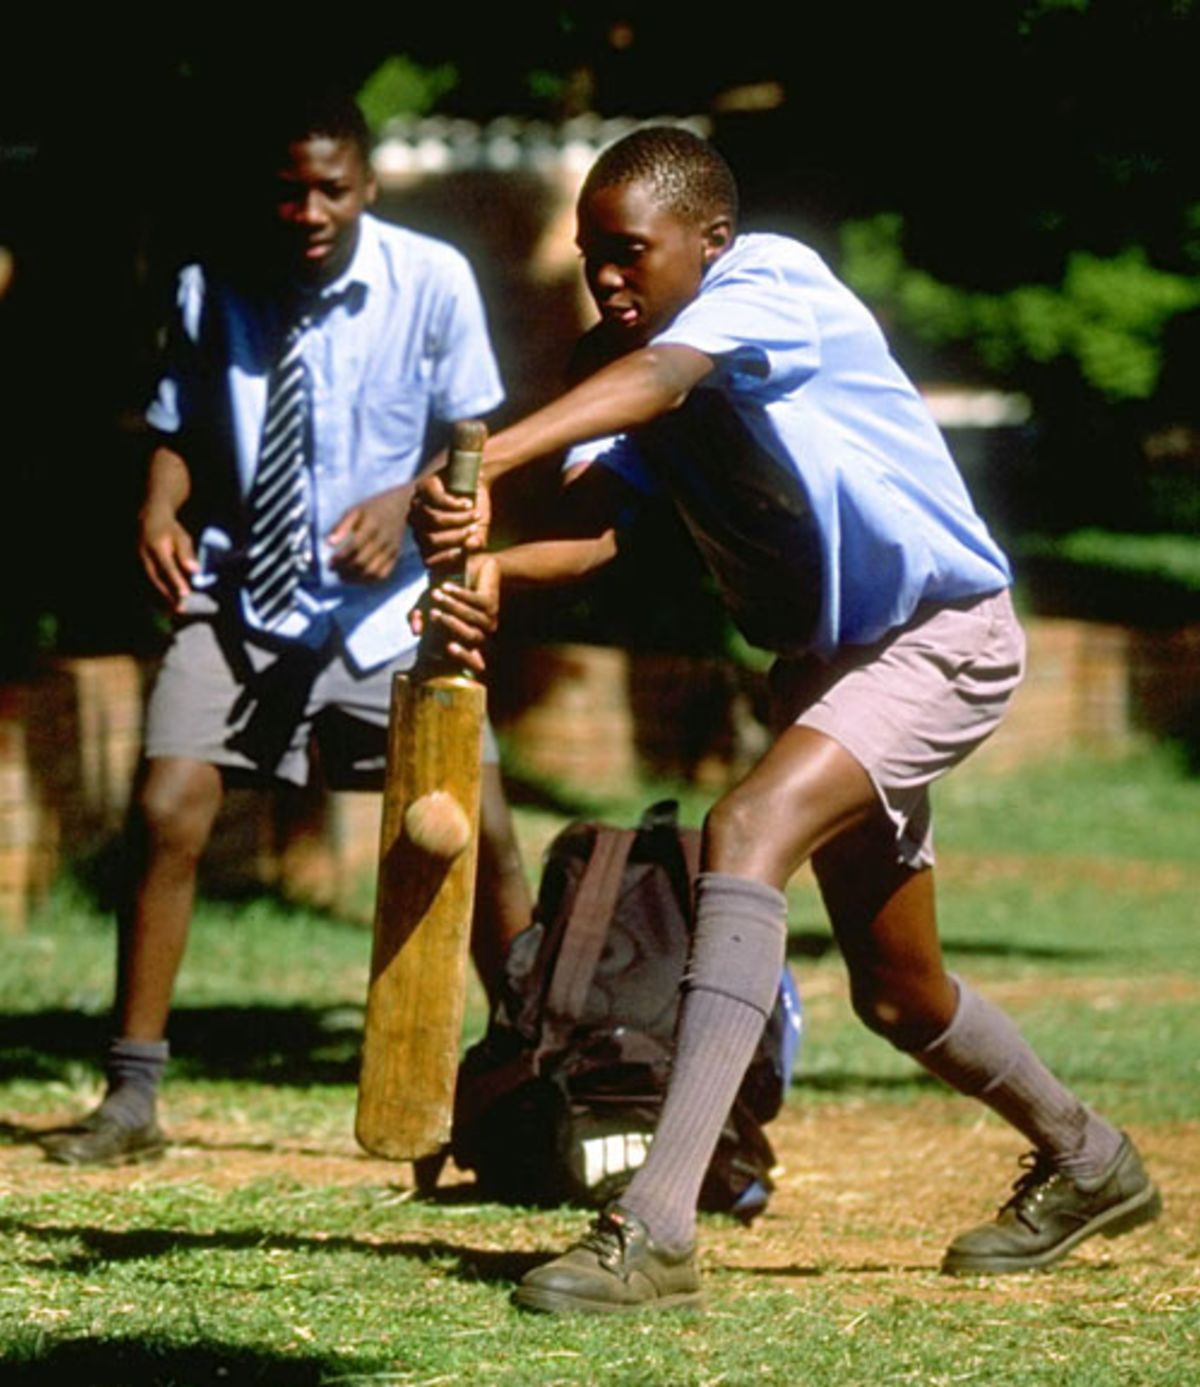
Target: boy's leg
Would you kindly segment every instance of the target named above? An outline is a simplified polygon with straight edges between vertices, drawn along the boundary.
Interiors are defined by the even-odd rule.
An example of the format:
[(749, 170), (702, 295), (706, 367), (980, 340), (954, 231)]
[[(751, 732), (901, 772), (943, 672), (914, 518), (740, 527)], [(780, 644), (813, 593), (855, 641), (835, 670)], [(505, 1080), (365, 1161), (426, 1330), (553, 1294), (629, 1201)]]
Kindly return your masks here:
[(1035, 1144), (1035, 1166), (1000, 1219), (957, 1240), (947, 1257), (946, 1270), (1018, 1270), (1050, 1264), (1092, 1233), (1118, 1231), (1155, 1216), (1159, 1199), (1128, 1140), (1080, 1101), (1040, 1061), (1005, 1014), (944, 971), (937, 933), (932, 868), (913, 869), (896, 860), (894, 827), (880, 814), (815, 854), (814, 869), (850, 974), (856, 1014), (870, 1027), (962, 1093), (982, 1099)]
[(186, 945), (194, 905), (197, 869), (223, 798), (222, 774), (217, 766), (181, 757), (149, 760), (138, 807), (144, 854), (128, 920), (121, 923), (118, 960), (117, 1022), (119, 1036), (138, 1041), (159, 1041), (164, 1036), (176, 977)]
[(472, 959), (490, 1000), (493, 1004), (499, 996), (508, 949), (513, 938), (532, 923), (532, 901), (498, 764), (486, 759), (482, 768), (480, 830), (474, 914), (471, 937)]
[(144, 1159), (159, 1154), (165, 1145), (156, 1120), (156, 1094), (169, 1055), (165, 1032), (176, 975), (186, 946), (194, 900), (196, 870), (222, 799), (222, 775), (216, 766), (183, 758), (150, 760), (144, 773), (136, 811), (138, 836), (142, 839), (140, 870), (129, 909), (122, 912), (118, 934), (116, 1032), (104, 1064), (109, 1087), (99, 1107), (75, 1128), (50, 1134), (41, 1142), (48, 1158), (64, 1164), (100, 1164)]
[(872, 785), (856, 761), (836, 743), (807, 727), (788, 728), (744, 781), (714, 806), (705, 828), (704, 867), (698, 890), (696, 930), (680, 1014), (672, 1072), (665, 1103), (649, 1154), (620, 1201), (620, 1208), (602, 1217), (589, 1235), (563, 1257), (528, 1274), (515, 1296), (528, 1309), (603, 1311), (694, 1304), (700, 1293), (692, 1250), (697, 1195), (714, 1148), (777, 992), (785, 946), (786, 910), (782, 888), (801, 862), (832, 836), (861, 820), (876, 805)]
[(778, 992), (786, 944), (786, 899), (778, 889), (747, 878), (715, 871), (702, 873), (697, 880), (695, 937), (684, 983), (684, 997), (677, 1030), (672, 1081), (649, 1154), (620, 1200), (622, 1208), (642, 1220), (658, 1246), (681, 1251), (693, 1244), (699, 1191), (726, 1117), (732, 1106)]
[[(206, 846), (223, 797), (225, 771), (257, 773), (257, 763), (228, 744), (243, 715), (247, 682), (255, 673), (255, 657), (231, 644), (233, 636), (206, 619), (185, 623), (176, 632), (162, 664), (147, 708), (144, 769), (137, 791), (129, 838), (133, 883), (130, 898), (119, 911), (115, 1035), (104, 1062), (109, 1088), (99, 1108), (74, 1127), (46, 1134), (40, 1141), (49, 1159), (68, 1164), (105, 1164), (142, 1159), (159, 1154), (165, 1145), (155, 1119), (156, 1091), (167, 1061), (165, 1033), (176, 974), (186, 946), (194, 898), (197, 864)], [(297, 712), (291, 719), (293, 736), (282, 773), (300, 783), (306, 778), (308, 726)], [(271, 665), (271, 656), (262, 656), (262, 667)]]

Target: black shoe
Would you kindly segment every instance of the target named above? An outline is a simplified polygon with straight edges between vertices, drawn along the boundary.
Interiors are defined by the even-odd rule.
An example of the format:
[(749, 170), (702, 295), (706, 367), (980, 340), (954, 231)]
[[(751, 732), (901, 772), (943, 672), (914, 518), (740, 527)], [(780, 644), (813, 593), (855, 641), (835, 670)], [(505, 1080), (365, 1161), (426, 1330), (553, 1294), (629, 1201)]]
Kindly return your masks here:
[(154, 1120), (135, 1127), (125, 1126), (99, 1109), (74, 1125), (46, 1133), (38, 1139), (48, 1161), (73, 1166), (118, 1166), (161, 1158), (166, 1146), (165, 1138)]
[(1025, 1158), (1028, 1168), (1014, 1186), (1013, 1194), (994, 1220), (970, 1230), (956, 1238), (947, 1251), (941, 1269), (946, 1274), (1003, 1273), (1040, 1269), (1053, 1264), (1084, 1240), (1097, 1234), (1110, 1238), (1157, 1218), (1162, 1209), (1161, 1195), (1145, 1171), (1133, 1143), (1126, 1136), (1107, 1174), (1089, 1185), (1056, 1171), (1045, 1156), (1034, 1153)]
[(699, 1308), (702, 1298), (694, 1248), (680, 1254), (669, 1253), (653, 1244), (642, 1221), (627, 1211), (612, 1206), (597, 1218), (589, 1232), (562, 1256), (527, 1273), (513, 1295), (514, 1303), (524, 1309), (549, 1312), (619, 1313), (648, 1309)]

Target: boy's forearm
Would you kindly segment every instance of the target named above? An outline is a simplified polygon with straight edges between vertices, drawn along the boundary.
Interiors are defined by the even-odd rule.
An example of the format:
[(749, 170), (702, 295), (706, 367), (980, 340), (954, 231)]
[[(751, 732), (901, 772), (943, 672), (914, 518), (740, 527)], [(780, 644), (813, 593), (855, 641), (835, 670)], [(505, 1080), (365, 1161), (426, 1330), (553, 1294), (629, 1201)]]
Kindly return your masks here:
[(166, 443), (159, 443), (152, 453), (148, 467), (146, 488), (142, 507), (143, 511), (158, 510), (169, 512), (173, 517), (181, 509), (191, 493), (191, 476), (186, 462), (182, 456)]
[(712, 359), (690, 347), (669, 346), (642, 348), (608, 365), (554, 401), (489, 439), (485, 449), (484, 476), (489, 482), (530, 461), (581, 442), (620, 433), (645, 424), (680, 406), (692, 388), (715, 368)]
[(537, 541), (513, 546), (494, 553), (503, 586), (545, 586), (577, 581), (595, 572), (617, 556), (616, 531), (608, 530), (600, 535), (581, 539)]

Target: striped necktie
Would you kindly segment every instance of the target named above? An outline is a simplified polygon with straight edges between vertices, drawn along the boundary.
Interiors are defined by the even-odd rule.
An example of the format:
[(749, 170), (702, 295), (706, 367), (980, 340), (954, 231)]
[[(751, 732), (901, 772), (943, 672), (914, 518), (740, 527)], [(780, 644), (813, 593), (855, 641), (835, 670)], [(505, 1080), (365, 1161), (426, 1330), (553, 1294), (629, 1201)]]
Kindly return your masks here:
[(249, 501), (250, 521), (246, 588), (255, 613), (265, 629), (273, 629), (291, 612), (297, 587), (312, 558), (305, 473), (310, 437), (310, 380), (300, 349), (301, 338), (313, 319), (306, 313), (289, 329), (279, 358), (268, 377), (266, 408), (257, 466)]

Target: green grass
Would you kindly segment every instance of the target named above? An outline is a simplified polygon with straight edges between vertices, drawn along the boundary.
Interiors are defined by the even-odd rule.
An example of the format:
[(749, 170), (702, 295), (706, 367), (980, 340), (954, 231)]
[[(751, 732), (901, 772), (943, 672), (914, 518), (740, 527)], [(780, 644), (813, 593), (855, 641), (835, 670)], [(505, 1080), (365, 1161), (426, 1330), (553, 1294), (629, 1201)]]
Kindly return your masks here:
[[(863, 1305), (852, 1277), (818, 1273), (801, 1293), (776, 1289), (765, 1277), (723, 1271), (710, 1277), (708, 1316), (612, 1323), (521, 1318), (507, 1306), (507, 1286), (534, 1258), (511, 1243), (512, 1212), (488, 1210), (471, 1216), (385, 1203), (367, 1190), (307, 1189), (275, 1181), (214, 1198), (201, 1189), (152, 1187), (123, 1197), (72, 1192), (6, 1214), (7, 1257), (21, 1269), (3, 1323), (8, 1348), (6, 1382), (146, 1383), (501, 1383), (538, 1385), (608, 1381), (624, 1384), (955, 1382), (1046, 1384), (1183, 1383), (1197, 1346), (1195, 1310), (1152, 1277), (1143, 1279), (1133, 1300), (1121, 1274), (1064, 1274), (1071, 1294), (1054, 1306), (1025, 1298), (981, 1302), (973, 1290), (920, 1272)], [(539, 1215), (538, 1232), (553, 1244), (573, 1225), (555, 1215)]]
[[(82, 892), (61, 888), (48, 912), (0, 953), (0, 1381), (6, 1384), (415, 1384), (838, 1384), (1190, 1384), (1200, 1357), (1200, 1155), (1167, 1173), (1177, 1184), (1168, 1220), (1107, 1260), (1077, 1259), (1052, 1276), (950, 1282), (933, 1272), (943, 1219), (931, 1205), (928, 1233), (907, 1259), (771, 1250), (789, 1230), (778, 1218), (747, 1233), (710, 1223), (709, 1314), (611, 1323), (521, 1317), (507, 1303), (514, 1279), (579, 1229), (579, 1215), (407, 1198), (407, 1168), (353, 1162), (349, 1135), (369, 940), (362, 928), (271, 902), (203, 905), (180, 982), (167, 1110), (170, 1121), (224, 1132), (220, 1152), (250, 1173), (238, 1180), (202, 1152), (118, 1175), (50, 1171), (25, 1142), (29, 1129), (96, 1096), (91, 1057), (105, 1035), (112, 929)], [(1200, 1145), (1200, 941), (1196, 925), (1200, 784), (1165, 751), (1110, 764), (1077, 761), (1003, 777), (965, 775), (938, 796), (943, 931), (951, 963), (1001, 999), (1056, 1069), (1146, 1142)], [(947, 1096), (854, 1021), (814, 888), (802, 879), (791, 893), (795, 964), (807, 999), (809, 1030), (792, 1105), (828, 1116), (875, 1111), (900, 1143), (912, 1119), (969, 1128), (978, 1112)], [(893, 1211), (874, 1198), (820, 1208), (818, 1224), (838, 1237), (889, 1236)], [(541, 842), (555, 822), (546, 812), (520, 811), (523, 836)], [(652, 793), (587, 808), (628, 821)], [(343, 1176), (310, 1175), (312, 1153), (341, 1155)], [(294, 1153), (256, 1170), (254, 1151)], [(684, 816), (698, 820), (704, 799), (687, 794)], [(853, 1195), (856, 1151), (846, 1150), (847, 1191)], [(477, 992), (469, 1025), (483, 1021)]]

